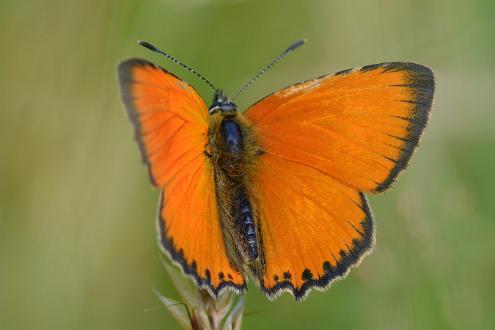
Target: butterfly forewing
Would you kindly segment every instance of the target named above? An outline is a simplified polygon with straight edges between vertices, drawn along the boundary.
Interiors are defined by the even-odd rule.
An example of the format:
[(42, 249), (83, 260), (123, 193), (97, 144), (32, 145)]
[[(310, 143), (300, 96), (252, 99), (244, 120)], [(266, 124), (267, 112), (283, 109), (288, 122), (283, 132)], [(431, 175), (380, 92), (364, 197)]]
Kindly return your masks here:
[(420, 136), (426, 124), (433, 97), (434, 82), (431, 70), (421, 65), (397, 62), (374, 65), (312, 80), (283, 89), (267, 97), (250, 108), (245, 115), (256, 125), (260, 135), (260, 143), (266, 151), (282, 159), (310, 165), (327, 174), (360, 191), (369, 192), (379, 192), (387, 189), (407, 163), (417, 145)]
[(123, 100), (134, 125), (136, 138), (140, 146), (143, 158), (149, 168), (150, 176), (154, 184), (162, 190), (162, 194), (159, 215), (159, 232), (161, 245), (174, 261), (179, 264), (185, 273), (193, 277), (198, 285), (206, 288), (216, 296), (225, 286), (241, 291), (245, 289), (245, 278), (230, 266), (225, 251), (216, 206), (213, 168), (203, 151), (207, 142), (208, 122), (208, 113), (206, 105), (200, 97), (188, 84), (166, 71), (144, 60), (129, 60), (120, 64), (119, 69), (120, 83)]

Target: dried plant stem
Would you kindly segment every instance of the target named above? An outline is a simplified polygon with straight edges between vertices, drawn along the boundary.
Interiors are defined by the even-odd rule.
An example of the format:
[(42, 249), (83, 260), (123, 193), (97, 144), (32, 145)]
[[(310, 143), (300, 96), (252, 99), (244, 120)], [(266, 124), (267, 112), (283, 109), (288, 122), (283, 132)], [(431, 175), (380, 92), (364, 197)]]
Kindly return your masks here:
[(226, 291), (221, 294), (218, 299), (214, 299), (206, 290), (199, 288), (194, 284), (167, 261), (162, 258), (162, 263), (170, 277), (180, 297), (180, 302), (161, 295), (156, 289), (155, 293), (166, 308), (176, 320), (184, 329), (213, 330), (240, 330), (241, 328), (244, 309), (244, 299), (231, 291)]

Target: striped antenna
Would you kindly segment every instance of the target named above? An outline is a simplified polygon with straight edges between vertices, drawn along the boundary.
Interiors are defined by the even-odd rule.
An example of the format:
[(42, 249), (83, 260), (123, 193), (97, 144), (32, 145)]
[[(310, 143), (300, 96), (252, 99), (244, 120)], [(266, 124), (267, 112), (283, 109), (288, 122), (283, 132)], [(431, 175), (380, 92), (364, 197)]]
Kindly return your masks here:
[(291, 45), (282, 53), (277, 57), (270, 63), (259, 71), (256, 75), (243, 86), (237, 93), (232, 100), (234, 101), (243, 91), (249, 87), (257, 80), (267, 71), (280, 61), (287, 55), (301, 46), (306, 42), (306, 39), (302, 39), (295, 42)]
[(164, 56), (173, 62), (174, 62), (181, 66), (190, 72), (194, 74), (213, 89), (215, 93), (219, 93), (221, 91), (218, 89), (208, 80), (201, 74), (195, 70), (188, 66), (184, 64), (169, 54), (159, 49), (153, 45), (145, 41), (143, 41), (139, 40), (137, 43), (142, 46), (148, 49)]

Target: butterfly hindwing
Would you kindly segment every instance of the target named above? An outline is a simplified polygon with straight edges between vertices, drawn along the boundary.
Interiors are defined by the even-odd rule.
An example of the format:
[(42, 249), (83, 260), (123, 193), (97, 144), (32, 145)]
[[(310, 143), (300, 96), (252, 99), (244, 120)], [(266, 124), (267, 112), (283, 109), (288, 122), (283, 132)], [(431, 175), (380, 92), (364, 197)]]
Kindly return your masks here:
[(122, 62), (119, 67), (120, 85), (124, 103), (135, 128), (136, 138), (140, 146), (144, 162), (148, 165), (150, 176), (154, 184), (162, 190), (159, 214), (159, 233), (161, 246), (181, 267), (185, 273), (194, 278), (197, 284), (207, 289), (216, 297), (223, 288), (228, 287), (241, 292), (246, 286), (244, 277), (230, 266), (225, 251), (216, 205), (213, 169), (204, 152), (207, 141), (208, 123), (208, 113), (206, 105), (199, 95), (185, 82), (168, 72), (144, 60), (134, 59)]
[(427, 121), (433, 97), (434, 82), (431, 70), (418, 64), (397, 62), (372, 65), (318, 78), (287, 87), (266, 97), (247, 110), (246, 116), (255, 128), (256, 137), (263, 152), (257, 160), (251, 184), (257, 197), (266, 266), (266, 273), (259, 278), (262, 289), (271, 299), (283, 291), (289, 291), (298, 299), (303, 299), (311, 288), (323, 289), (329, 286), (333, 280), (342, 277), (372, 249), (374, 237), (373, 219), (363, 192), (377, 193), (386, 190), (405, 167), (415, 148)]
[(284, 160), (269, 154), (264, 154), (259, 158), (262, 165), (258, 168), (253, 184), (259, 199), (258, 206), (261, 219), (260, 223), (266, 267), (265, 272), (260, 281), (261, 288), (269, 298), (273, 298), (283, 291), (289, 291), (299, 300), (303, 299), (311, 288), (324, 289), (334, 280), (344, 276), (350, 267), (358, 262), (373, 247), (373, 221), (365, 198), (363, 194), (320, 172), (312, 167)]

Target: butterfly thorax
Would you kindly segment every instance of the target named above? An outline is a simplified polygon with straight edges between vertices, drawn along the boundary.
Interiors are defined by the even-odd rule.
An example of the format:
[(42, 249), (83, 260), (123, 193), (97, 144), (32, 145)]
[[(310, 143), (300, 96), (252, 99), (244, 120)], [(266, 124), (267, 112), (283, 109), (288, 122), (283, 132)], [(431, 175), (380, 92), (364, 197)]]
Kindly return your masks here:
[(258, 272), (263, 261), (259, 229), (254, 198), (249, 186), (251, 170), (260, 149), (254, 140), (252, 129), (246, 119), (237, 110), (236, 105), (227, 99), (217, 96), (210, 109), (209, 137), (208, 141), (207, 152), (214, 169), (215, 177), (216, 195), (220, 221), (223, 231), (224, 241), (228, 257), (233, 267), (241, 271), (244, 265), (248, 264)]

